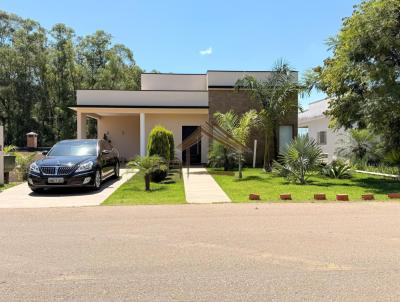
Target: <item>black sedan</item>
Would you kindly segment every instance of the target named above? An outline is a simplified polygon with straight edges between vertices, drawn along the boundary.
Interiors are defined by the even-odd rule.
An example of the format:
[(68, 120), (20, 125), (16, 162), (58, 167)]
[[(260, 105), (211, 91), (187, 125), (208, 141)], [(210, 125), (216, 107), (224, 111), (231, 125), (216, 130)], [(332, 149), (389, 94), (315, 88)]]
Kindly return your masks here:
[(83, 139), (81, 140), (64, 140), (54, 145), (44, 158), (34, 162), (30, 165), (28, 177), (28, 184), (32, 191), (37, 192), (41, 191), (46, 188), (65, 187), (91, 187), (96, 190), (100, 189), (103, 180), (110, 177), (119, 177), (119, 171), (120, 165), (118, 152), (110, 143), (105, 140), (89, 139)]

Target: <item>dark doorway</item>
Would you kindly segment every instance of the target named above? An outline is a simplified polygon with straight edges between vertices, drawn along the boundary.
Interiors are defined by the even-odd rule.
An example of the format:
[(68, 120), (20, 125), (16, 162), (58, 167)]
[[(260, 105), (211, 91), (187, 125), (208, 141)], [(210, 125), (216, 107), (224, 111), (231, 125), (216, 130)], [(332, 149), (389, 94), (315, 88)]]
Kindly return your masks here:
[[(190, 164), (201, 164), (201, 141), (191, 147), (190, 148)], [(182, 141), (183, 141), (199, 128), (199, 126), (182, 126)], [(183, 164), (186, 164), (186, 152), (184, 149), (182, 152), (182, 158)]]

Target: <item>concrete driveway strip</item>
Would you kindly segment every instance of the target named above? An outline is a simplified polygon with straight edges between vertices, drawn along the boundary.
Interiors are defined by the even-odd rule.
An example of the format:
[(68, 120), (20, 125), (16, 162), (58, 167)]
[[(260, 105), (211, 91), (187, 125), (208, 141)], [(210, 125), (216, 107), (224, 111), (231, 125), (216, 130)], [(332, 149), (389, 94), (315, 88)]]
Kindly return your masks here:
[(183, 168), (182, 171), (184, 182), (186, 201), (189, 203), (209, 203), (228, 202), (232, 202), (227, 195), (208, 172), (205, 168), (201, 167), (191, 167), (188, 174), (187, 168)]
[(121, 176), (118, 180), (114, 179), (106, 180), (103, 184), (101, 190), (97, 191), (92, 191), (87, 189), (83, 190), (79, 189), (63, 189), (46, 192), (39, 194), (31, 192), (26, 182), (6, 190), (0, 193), (0, 208), (36, 208), (59, 207), (70, 207), (91, 206), (95, 206), (100, 204), (120, 186), (134, 175), (135, 173), (127, 169), (120, 169)]
[(352, 302), (399, 301), (400, 293), (400, 203), (391, 202), (359, 203), (301, 204), (290, 203), (274, 204), (226, 204), (95, 207), (31, 209), (0, 209), (0, 301), (96, 301), (230, 301), (329, 302), (333, 301)]

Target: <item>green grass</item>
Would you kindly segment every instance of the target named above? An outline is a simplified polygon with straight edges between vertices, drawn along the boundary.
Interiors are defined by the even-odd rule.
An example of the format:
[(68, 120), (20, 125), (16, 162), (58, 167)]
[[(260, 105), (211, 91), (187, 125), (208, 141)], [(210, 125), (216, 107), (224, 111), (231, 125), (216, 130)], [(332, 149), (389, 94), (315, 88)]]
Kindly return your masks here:
[(19, 184), (21, 183), (18, 182), (12, 182), (7, 184), (1, 185), (0, 186), (0, 192), (10, 188)]
[(177, 204), (181, 204), (186, 203), (183, 182), (177, 171), (171, 171), (166, 180), (161, 183), (151, 183), (151, 191), (146, 193), (143, 175), (140, 173), (137, 174), (121, 186), (110, 196), (101, 205), (132, 205)]
[(386, 193), (396, 192), (400, 192), (400, 183), (399, 181), (355, 173), (351, 179), (333, 179), (320, 176), (312, 176), (309, 180), (309, 184), (305, 185), (294, 184), (289, 182), (284, 178), (270, 173), (265, 173), (260, 169), (246, 169), (243, 174), (243, 179), (239, 180), (234, 176), (212, 169), (208, 169), (214, 178), (231, 199), (233, 202), (241, 202), (248, 201), (248, 194), (253, 193), (260, 194), (263, 201), (279, 201), (279, 195), (285, 193), (291, 193), (293, 201), (298, 202), (306, 202), (313, 201), (313, 197), (314, 193), (325, 193), (329, 201), (335, 200), (336, 194), (349, 194), (349, 199), (353, 201), (361, 200), (361, 195), (365, 193), (375, 193), (375, 200), (388, 200)]

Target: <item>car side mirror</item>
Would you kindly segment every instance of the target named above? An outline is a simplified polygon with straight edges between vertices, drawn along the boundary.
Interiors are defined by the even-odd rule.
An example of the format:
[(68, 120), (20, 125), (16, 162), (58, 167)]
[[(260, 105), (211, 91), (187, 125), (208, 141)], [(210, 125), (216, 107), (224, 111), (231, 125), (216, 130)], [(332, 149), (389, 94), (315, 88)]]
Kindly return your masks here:
[(109, 154), (112, 152), (109, 150), (102, 150), (102, 154), (107, 155), (105, 154)]
[(46, 151), (42, 151), (42, 155), (46, 156), (48, 153), (47, 149)]

